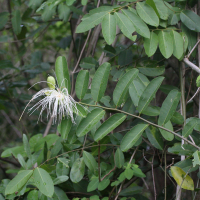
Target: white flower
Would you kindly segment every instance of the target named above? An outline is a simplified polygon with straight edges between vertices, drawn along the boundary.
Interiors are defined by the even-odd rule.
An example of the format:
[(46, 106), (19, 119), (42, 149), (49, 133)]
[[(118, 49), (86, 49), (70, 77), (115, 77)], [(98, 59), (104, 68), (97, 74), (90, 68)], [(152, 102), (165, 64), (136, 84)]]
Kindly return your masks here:
[[(47, 118), (52, 116), (53, 120), (53, 124), (55, 124), (58, 119), (59, 124), (60, 123), (63, 117), (70, 117), (73, 123), (75, 123), (73, 113), (73, 111), (77, 113), (77, 109), (76, 105), (77, 103), (69, 94), (67, 88), (60, 89), (54, 85), (53, 86), (52, 82), (47, 82), (50, 87), (41, 90), (34, 95), (27, 105), (26, 108), (30, 103), (31, 102), (39, 97), (44, 97), (39, 101), (31, 108), (27, 111), (32, 113), (30, 115), (37, 109), (41, 107), (40, 115), (39, 116), (38, 120), (41, 118), (42, 121), (42, 114), (44, 110), (47, 110)], [(53, 77), (49, 77), (55, 79)], [(49, 78), (46, 80), (48, 81)]]

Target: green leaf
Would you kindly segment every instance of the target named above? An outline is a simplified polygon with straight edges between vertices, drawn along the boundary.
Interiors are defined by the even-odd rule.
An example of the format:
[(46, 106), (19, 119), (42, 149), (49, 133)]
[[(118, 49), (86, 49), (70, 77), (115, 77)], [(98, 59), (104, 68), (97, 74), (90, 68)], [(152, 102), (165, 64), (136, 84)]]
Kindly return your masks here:
[(113, 93), (113, 100), (116, 106), (117, 107), (118, 107), (123, 103), (124, 99), (125, 96), (131, 83), (132, 83), (133, 79), (137, 77), (139, 71), (137, 70), (139, 69), (132, 69), (130, 70), (125, 74), (121, 77), (116, 86)]
[(135, 41), (136, 37), (137, 36), (132, 36), (133, 32), (135, 32), (135, 28), (133, 24), (129, 19), (128, 17), (121, 13), (114, 12), (116, 13), (114, 14), (117, 21), (117, 24), (124, 35), (128, 38), (133, 41)]
[(61, 183), (65, 182), (70, 178), (68, 176), (62, 175), (64, 176), (59, 176), (55, 179), (54, 179), (53, 183), (55, 184), (53, 185), (57, 185)]
[(85, 164), (83, 158), (79, 158), (73, 163), (70, 174), (70, 178), (72, 182), (77, 183), (82, 180), (82, 179), (84, 175), (85, 168)]
[(156, 33), (152, 32), (150, 34), (150, 38), (145, 38), (144, 41), (144, 45), (145, 51), (149, 58), (150, 57), (156, 52), (156, 51), (158, 44), (158, 37)]
[(169, 15), (168, 22), (169, 25), (176, 25), (180, 19), (180, 14), (178, 13), (173, 13)]
[(54, 192), (53, 199), (60, 200), (69, 200), (69, 199), (63, 190), (58, 187), (54, 187)]
[(38, 190), (33, 190), (29, 192), (27, 198), (27, 200), (38, 200)]
[(81, 22), (78, 26), (76, 30), (76, 33), (80, 33), (85, 32), (91, 29), (102, 22), (103, 18), (109, 13), (106, 11), (102, 12), (93, 14), (89, 17), (88, 17)]
[(102, 191), (106, 188), (107, 188), (110, 183), (110, 180), (106, 178), (98, 184), (98, 190), (101, 191)]
[(146, 129), (146, 134), (151, 144), (155, 147), (160, 150), (164, 150), (163, 149), (164, 144), (161, 136), (157, 128), (150, 126), (150, 127)]
[(158, 122), (159, 125), (161, 126), (165, 124), (171, 119), (175, 112), (178, 104), (180, 100), (181, 94), (178, 90), (174, 89), (173, 91), (172, 89), (164, 101), (161, 108), (159, 117)]
[(61, 162), (64, 166), (69, 167), (69, 160), (65, 158), (57, 158), (58, 162)]
[(180, 34), (183, 40), (183, 45), (184, 51), (185, 53), (188, 47), (188, 41), (189, 43), (187, 35), (183, 32), (180, 33)]
[(77, 96), (80, 100), (84, 98), (85, 95), (88, 88), (89, 78), (89, 72), (86, 70), (81, 70), (78, 75), (76, 81), (75, 89), (76, 93)]
[[(174, 139), (174, 135), (171, 133), (162, 129), (159, 129), (163, 137), (168, 141), (172, 141)], [(165, 124), (164, 123), (163, 127), (169, 130), (173, 131), (173, 126), (170, 120)]]
[(132, 186), (134, 187), (129, 187), (124, 189), (120, 192), (119, 196), (123, 196), (121, 197), (126, 196), (132, 196), (139, 193), (141, 197), (141, 193), (143, 188), (138, 186)]
[(33, 174), (33, 170), (22, 170), (24, 171), (20, 171), (20, 173), (15, 176), (14, 179), (11, 180), (6, 187), (5, 191), (5, 195), (12, 194), (16, 192), (21, 190), (22, 188), (28, 181), (32, 175)]
[(195, 119), (192, 119), (188, 122), (186, 124), (183, 129), (182, 134), (184, 137), (188, 137), (192, 132), (195, 127), (199, 122), (199, 121), (194, 118)]
[(115, 153), (115, 166), (118, 168), (122, 168), (124, 164), (125, 161), (123, 152), (122, 152), (120, 148), (118, 148)]
[(63, 4), (59, 4), (58, 7), (59, 19), (64, 20), (62, 21), (67, 22), (69, 18), (71, 10), (70, 9), (67, 5)]
[(97, 108), (93, 110), (87, 115), (87, 117), (82, 120), (79, 125), (78, 124), (77, 130), (76, 132), (78, 137), (84, 136), (86, 134), (98, 123), (105, 114), (105, 111), (101, 109)]
[(154, 97), (161, 84), (164, 79), (164, 77), (158, 77), (154, 79), (148, 84), (148, 85), (143, 92), (139, 100), (139, 101), (137, 109), (140, 112), (138, 113), (142, 113), (148, 106), (151, 101)]
[(76, 105), (77, 109), (78, 110), (73, 110), (74, 113), (84, 118), (87, 116), (87, 109), (82, 106), (81, 105), (77, 103)]
[(135, 126), (130, 130), (130, 131), (126, 133), (121, 142), (120, 147), (123, 152), (129, 150), (137, 141), (141, 136), (144, 131), (148, 126), (148, 124), (139, 124)]
[(190, 10), (185, 10), (181, 12), (180, 17), (183, 24), (185, 25), (191, 30), (198, 32), (200, 32), (200, 23), (199, 25), (200, 18), (199, 16)]
[(32, 159), (31, 151), (29, 143), (26, 135), (24, 133), (23, 136), (23, 141), (24, 149), (29, 159)]
[(80, 65), (81, 67), (85, 69), (89, 69), (93, 68), (98, 64), (96, 60), (94, 58), (90, 57), (86, 57), (82, 59)]
[(182, 115), (180, 113), (176, 112), (175, 112), (171, 119), (171, 122), (177, 124), (182, 125), (184, 123), (184, 119)]
[(15, 34), (18, 35), (21, 31), (21, 15), (19, 10), (14, 10), (12, 13), (12, 19), (11, 20), (13, 29)]
[(60, 132), (61, 136), (63, 139), (67, 139), (67, 138), (72, 126), (72, 123), (71, 118), (67, 118), (67, 116), (64, 120), (63, 118), (60, 125)]
[(137, 33), (146, 38), (150, 38), (150, 32), (148, 26), (142, 21), (140, 17), (131, 11), (123, 9), (122, 8), (122, 13), (132, 22), (135, 28)]
[(25, 169), (27, 169), (27, 165), (24, 159), (20, 153), (19, 155), (18, 153), (17, 158), (21, 166)]
[(116, 20), (114, 16), (115, 15), (111, 15), (110, 13), (108, 14), (104, 17), (101, 25), (102, 27), (102, 33), (106, 42), (110, 45), (112, 44), (115, 38), (116, 34)]
[(141, 18), (144, 21), (148, 24), (156, 27), (159, 25), (159, 19), (152, 7), (147, 4), (144, 2), (137, 2), (136, 9), (138, 14)]
[(110, 69), (110, 63), (106, 62), (105, 62), (98, 68), (93, 78), (91, 85), (91, 94), (94, 100), (94, 101), (98, 102), (104, 95), (107, 85)]
[(192, 179), (188, 174), (186, 177), (186, 174), (181, 168), (176, 166), (172, 166), (171, 168), (171, 172), (173, 177), (179, 186), (181, 186), (181, 188), (188, 190), (194, 190), (194, 183)]
[(183, 55), (184, 49), (183, 44), (184, 44), (182, 36), (177, 32), (173, 30), (171, 31), (171, 35), (173, 39), (173, 47), (174, 47), (173, 51), (173, 55), (178, 59), (180, 59)]
[(159, 0), (154, 0), (157, 11), (159, 13), (159, 17), (164, 20), (167, 20), (168, 18), (168, 9), (164, 2)]
[(150, 116), (158, 116), (160, 113), (160, 107), (153, 106), (149, 106), (144, 110), (143, 110), (142, 114), (144, 114)]
[(101, 140), (103, 138), (109, 133), (117, 127), (126, 119), (126, 115), (119, 113), (113, 115), (102, 124), (97, 130), (94, 136), (94, 140), (97, 141)]
[(144, 75), (140, 73), (138, 73), (138, 75), (133, 81), (130, 85), (129, 88), (129, 94), (135, 106), (138, 106), (139, 99), (146, 87), (149, 83), (149, 82), (148, 78)]
[(96, 177), (95, 178), (94, 177), (88, 185), (87, 188), (87, 192), (90, 192), (96, 190), (98, 186), (99, 182), (99, 179), (100, 178)]
[(172, 55), (174, 49), (173, 44), (173, 39), (170, 33), (165, 31), (160, 31), (158, 35), (159, 47), (161, 52), (163, 56), (167, 59)]
[(60, 89), (67, 88), (69, 94), (70, 94), (71, 88), (69, 73), (68, 68), (67, 62), (65, 57), (63, 56), (59, 56), (56, 60), (55, 66), (55, 70), (57, 79), (58, 85)]
[(125, 177), (129, 180), (133, 177), (134, 173), (134, 171), (133, 170), (129, 168), (130, 169), (127, 169), (124, 171)]
[(193, 153), (194, 160), (193, 158), (192, 162), (193, 160), (193, 166), (194, 168), (197, 164), (199, 167), (200, 163), (200, 152), (199, 151), (195, 151), (195, 153)]
[(42, 16), (41, 16), (43, 21), (47, 21), (51, 19), (54, 14), (55, 16), (56, 10), (56, 6), (51, 9), (50, 10), (49, 6), (45, 6), (44, 10), (43, 11)]
[(0, 30), (3, 29), (7, 22), (9, 18), (9, 13), (7, 12), (1, 12), (0, 15)]
[(83, 151), (83, 158), (86, 165), (93, 174), (96, 174), (98, 168), (97, 163), (93, 156), (89, 153), (85, 151)]
[(54, 192), (54, 185), (50, 175), (45, 170), (41, 168), (37, 167), (37, 169), (36, 167), (33, 174), (34, 182), (35, 184), (41, 193), (49, 197), (52, 197)]

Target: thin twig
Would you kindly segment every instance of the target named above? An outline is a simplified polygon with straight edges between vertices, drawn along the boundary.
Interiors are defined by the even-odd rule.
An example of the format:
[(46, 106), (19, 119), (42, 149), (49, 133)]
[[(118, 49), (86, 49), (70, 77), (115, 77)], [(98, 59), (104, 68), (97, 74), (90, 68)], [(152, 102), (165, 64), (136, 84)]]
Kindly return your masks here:
[(51, 127), (53, 121), (53, 117), (51, 117), (48, 123), (44, 133), (43, 136), (44, 137), (48, 135), (46, 134), (48, 134)]
[(200, 40), (197, 41), (197, 42), (189, 53), (186, 57), (189, 59), (190, 56), (197, 46), (199, 44)]

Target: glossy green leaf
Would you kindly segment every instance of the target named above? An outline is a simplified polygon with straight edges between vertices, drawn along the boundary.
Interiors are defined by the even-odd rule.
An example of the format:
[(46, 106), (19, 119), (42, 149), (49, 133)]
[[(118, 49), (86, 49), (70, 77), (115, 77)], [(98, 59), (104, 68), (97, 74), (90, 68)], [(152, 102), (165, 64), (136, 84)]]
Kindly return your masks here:
[(184, 48), (183, 46), (184, 42), (182, 36), (177, 32), (173, 30), (171, 31), (171, 35), (173, 39), (173, 49), (174, 47), (173, 51), (173, 55), (178, 59), (179, 59), (183, 56)]
[(41, 193), (49, 197), (52, 197), (54, 192), (54, 185), (50, 175), (49, 176), (49, 172), (48, 174), (44, 169), (40, 168), (36, 167), (38, 168), (35, 168), (33, 175), (34, 181), (35, 184)]
[(69, 74), (67, 62), (65, 57), (64, 56), (60, 56), (56, 59), (55, 68), (56, 76), (59, 88), (62, 90), (63, 88), (67, 88), (69, 94), (70, 94), (71, 88), (71, 86)]
[(102, 22), (103, 18), (109, 13), (106, 11), (104, 12), (102, 12), (93, 14), (89, 17), (88, 17), (81, 22), (78, 26), (76, 30), (76, 33), (80, 33), (85, 32), (91, 29)]
[(160, 50), (163, 56), (167, 59), (172, 55), (174, 49), (173, 44), (173, 39), (170, 33), (165, 31), (160, 31), (158, 35), (159, 47)]
[(58, 162), (62, 163), (64, 166), (69, 167), (69, 159), (63, 158), (57, 158)]
[(139, 101), (137, 109), (140, 112), (138, 113), (142, 113), (148, 106), (151, 101), (154, 97), (161, 84), (164, 79), (164, 77), (158, 77), (154, 79), (148, 84), (148, 85), (143, 92), (139, 100)]
[(150, 38), (146, 38), (144, 39), (144, 43), (145, 53), (150, 57), (155, 53), (158, 45), (158, 37), (156, 33), (152, 32), (150, 34)]
[(60, 132), (61, 136), (63, 139), (67, 139), (67, 138), (72, 126), (72, 122), (71, 119), (66, 117), (65, 119), (62, 119), (60, 126)]
[(137, 141), (141, 136), (144, 131), (148, 126), (148, 124), (139, 124), (135, 126), (130, 130), (130, 131), (126, 133), (121, 142), (120, 147), (123, 152), (129, 150)]
[(73, 163), (70, 174), (70, 178), (72, 182), (77, 183), (81, 181), (84, 175), (85, 167), (84, 159), (83, 158), (79, 158)]
[(150, 116), (158, 116), (160, 113), (160, 107), (153, 106), (149, 106), (144, 110), (143, 110), (142, 114), (144, 114)]
[(99, 127), (95, 133), (94, 138), (95, 141), (98, 141), (105, 137), (105, 136), (117, 127), (126, 119), (126, 115), (120, 113), (112, 115), (109, 119), (108, 119)]
[(33, 190), (29, 192), (27, 198), (27, 200), (38, 200), (38, 190)]
[(185, 10), (181, 12), (180, 17), (183, 24), (185, 25), (191, 30), (198, 32), (200, 32), (200, 23), (199, 25), (200, 18), (199, 16), (190, 10)]
[(129, 169), (125, 169), (124, 173), (126, 178), (129, 180), (133, 177), (134, 173), (134, 171), (132, 169), (128, 168)]
[(53, 200), (55, 198), (57, 200), (69, 200), (69, 199), (64, 191), (58, 187), (54, 187), (54, 191)]
[(83, 158), (86, 165), (93, 174), (96, 174), (98, 168), (97, 163), (94, 157), (89, 153), (85, 151), (83, 151)]
[(144, 21), (148, 24), (156, 27), (159, 25), (159, 19), (152, 7), (147, 4), (144, 2), (137, 2), (136, 9), (138, 14), (141, 18)]
[(185, 53), (188, 47), (188, 41), (189, 43), (187, 35), (183, 32), (180, 33), (180, 34), (183, 40), (183, 45), (184, 51)]
[(87, 110), (88, 109), (83, 106), (77, 103), (76, 105), (77, 109), (78, 110), (73, 110), (75, 114), (79, 115), (81, 117), (85, 118), (86, 117), (88, 112)]
[(193, 158), (192, 162), (193, 160), (193, 167), (197, 166), (195, 165), (199, 166), (200, 164), (200, 152), (199, 151), (195, 151), (195, 153), (193, 153), (194, 160)]
[(154, 0), (157, 11), (159, 13), (159, 17), (164, 20), (167, 20), (168, 18), (168, 14), (169, 16), (168, 11), (168, 9), (164, 2), (159, 0)]
[(98, 190), (101, 191), (102, 191), (107, 188), (110, 183), (110, 180), (105, 178), (105, 179), (98, 184)]
[(96, 71), (91, 84), (91, 94), (94, 100), (94, 101), (98, 102), (104, 95), (107, 85), (110, 69), (111, 65), (109, 64), (111, 63), (105, 62), (96, 70), (98, 71)]
[(142, 94), (144, 90), (149, 83), (149, 82), (148, 78), (144, 75), (140, 73), (138, 73), (138, 75), (133, 81), (130, 85), (129, 88), (129, 94), (135, 106), (138, 106), (138, 104), (140, 97)]
[(76, 93), (77, 96), (80, 100), (84, 98), (85, 95), (88, 88), (89, 78), (89, 72), (86, 70), (81, 70), (78, 75), (76, 81), (75, 89)]
[(184, 123), (184, 119), (182, 115), (180, 113), (176, 112), (175, 112), (171, 119), (171, 122), (177, 124), (182, 125)]
[(125, 74), (121, 77), (116, 86), (113, 93), (113, 100), (116, 106), (118, 107), (123, 103), (124, 99), (125, 96), (127, 92), (129, 87), (133, 80), (134, 79), (137, 77), (139, 71), (136, 69), (132, 69), (130, 70)]
[(115, 38), (116, 34), (116, 20), (114, 16), (115, 15), (111, 15), (110, 13), (108, 14), (104, 17), (101, 25), (102, 27), (102, 33), (106, 42), (110, 45), (112, 44)]
[(17, 158), (21, 166), (25, 169), (27, 169), (27, 165), (24, 159), (20, 153), (19, 155), (18, 153)]
[(62, 175), (64, 176), (59, 176), (55, 179), (54, 179), (53, 183), (55, 184), (53, 185), (57, 185), (61, 183), (65, 182), (70, 178), (68, 176)]
[(7, 12), (1, 12), (0, 15), (0, 30), (3, 29), (7, 22), (9, 18), (9, 13)]
[(96, 178), (93, 178), (90, 182), (87, 187), (87, 192), (90, 192), (96, 190), (98, 186), (99, 182), (99, 178), (98, 177), (94, 177)]
[(19, 10), (14, 10), (12, 13), (12, 19), (11, 20), (13, 29), (15, 34), (18, 35), (21, 31), (22, 27), (21, 26), (22, 21), (21, 20), (21, 15)]
[(117, 23), (117, 24), (124, 35), (128, 38), (133, 41), (135, 41), (136, 37), (137, 36), (134, 36), (132, 35), (134, 31), (135, 33), (135, 28), (133, 24), (129, 19), (128, 17), (121, 13), (119, 13), (115, 12), (114, 16), (115, 16)]
[(122, 168), (122, 166), (123, 166), (125, 161), (123, 152), (122, 152), (120, 148), (117, 148), (116, 152), (115, 153), (115, 166), (118, 168)]
[[(172, 141), (174, 139), (174, 135), (171, 133), (162, 129), (159, 129), (163, 137), (168, 141)], [(164, 123), (163, 127), (169, 130), (173, 131), (173, 126), (170, 120), (165, 124)]]
[(194, 190), (194, 183), (192, 179), (188, 174), (186, 177), (186, 174), (181, 168), (176, 166), (172, 166), (171, 168), (171, 172), (173, 177), (179, 186), (181, 186), (181, 188), (188, 190)]
[(23, 136), (23, 141), (24, 149), (29, 159), (32, 159), (31, 151), (29, 143), (26, 135), (24, 133)]
[(6, 187), (5, 191), (5, 195), (12, 194), (22, 189), (22, 188), (28, 181), (32, 175), (33, 174), (33, 170), (22, 170), (24, 171), (20, 171), (20, 173), (15, 176), (14, 179), (11, 180)]
[(136, 32), (146, 38), (150, 38), (150, 32), (148, 26), (142, 21), (140, 17), (138, 17), (138, 15), (129, 10), (122, 9), (122, 13), (132, 22), (136, 30)]
[(101, 109), (97, 108), (93, 110), (87, 115), (87, 117), (81, 121), (77, 128), (77, 131), (76, 132), (78, 137), (84, 136), (86, 134), (100, 121), (105, 114), (105, 111)]
[(161, 108), (159, 117), (158, 122), (159, 125), (161, 126), (165, 124), (171, 119), (175, 112), (178, 104), (180, 100), (181, 94), (179, 91), (174, 89), (173, 91), (172, 89), (164, 101)]
[(162, 135), (161, 137), (160, 133), (157, 128), (150, 126), (150, 127), (146, 129), (146, 134), (148, 138), (148, 139), (153, 146), (160, 150), (163, 150), (164, 144), (162, 139)]
[(67, 5), (63, 4), (59, 4), (58, 7), (59, 19), (61, 19), (65, 22), (67, 22), (70, 16), (71, 9), (70, 11), (70, 9)]
[(192, 119), (188, 122), (186, 124), (183, 129), (182, 134), (184, 137), (188, 137), (192, 132), (195, 127), (195, 126), (200, 122), (194, 118)]

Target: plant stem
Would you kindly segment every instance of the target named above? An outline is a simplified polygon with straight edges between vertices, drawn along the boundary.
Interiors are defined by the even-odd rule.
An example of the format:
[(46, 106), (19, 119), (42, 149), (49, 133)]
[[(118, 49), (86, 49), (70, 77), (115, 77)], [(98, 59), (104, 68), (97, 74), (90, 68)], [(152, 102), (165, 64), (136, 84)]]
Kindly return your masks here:
[(81, 102), (78, 103), (80, 104), (91, 107), (97, 107), (107, 110), (111, 110), (117, 112), (123, 113), (130, 116), (137, 118), (151, 125), (164, 130), (171, 133), (185, 141), (189, 144), (190, 144), (199, 150), (200, 150), (200, 147), (195, 144), (194, 144), (190, 141), (184, 137), (178, 134), (177, 133), (163, 127), (153, 123), (154, 122), (151, 122), (139, 116), (126, 112), (125, 111), (114, 108), (111, 108), (98, 105), (92, 105)]

